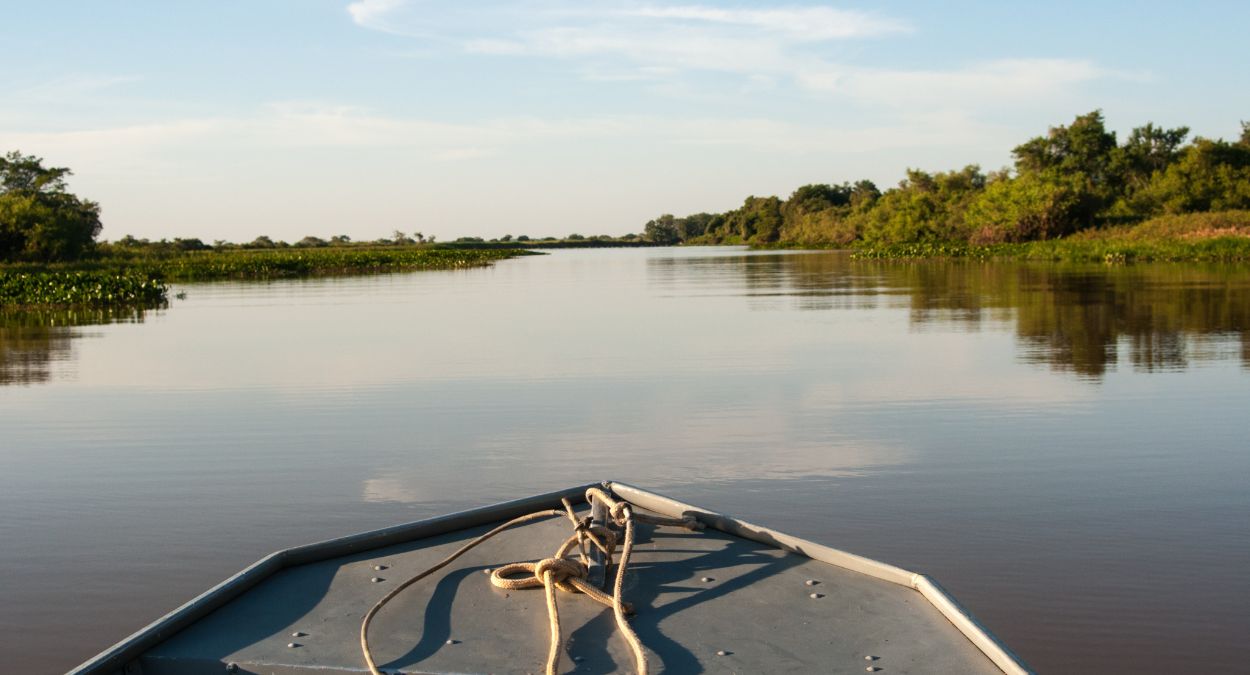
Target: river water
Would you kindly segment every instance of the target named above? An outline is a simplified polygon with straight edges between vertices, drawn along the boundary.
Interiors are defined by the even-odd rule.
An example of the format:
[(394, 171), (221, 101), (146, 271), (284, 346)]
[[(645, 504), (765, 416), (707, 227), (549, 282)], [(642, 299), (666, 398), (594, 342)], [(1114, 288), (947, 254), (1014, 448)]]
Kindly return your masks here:
[(4, 672), (62, 672), (271, 550), (593, 480), (615, 478), (934, 576), (1037, 670), (1058, 673), (1245, 671), (1250, 654), (1250, 269), (1199, 265), (1101, 266), (852, 261), (844, 254), (694, 248), (573, 251), (506, 261), (488, 269), (267, 283), (188, 285), (160, 311), (0, 314), (0, 654)]

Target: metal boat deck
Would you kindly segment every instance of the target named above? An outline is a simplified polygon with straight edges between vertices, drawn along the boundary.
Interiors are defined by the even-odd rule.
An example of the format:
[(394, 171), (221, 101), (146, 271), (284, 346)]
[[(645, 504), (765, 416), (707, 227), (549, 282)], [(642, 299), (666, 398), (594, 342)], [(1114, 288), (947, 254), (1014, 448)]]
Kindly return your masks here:
[[(647, 649), (653, 669), (676, 673), (737, 672), (1028, 673), (1019, 661), (927, 578), (679, 503), (629, 486), (609, 484), (617, 496), (665, 516), (693, 513), (710, 527), (700, 533), (672, 527), (639, 526), (624, 595), (638, 610), (630, 621)], [(495, 525), (515, 515), (558, 504), (560, 495), (578, 499), (582, 488), (276, 553), (92, 660), (73, 672), (140, 675), (248, 673), (282, 675), (365, 673), (358, 640), (361, 617), (390, 588), (431, 565)], [(546, 608), (542, 589), (506, 591), (492, 586), (485, 571), (506, 563), (547, 557), (570, 532), (566, 519), (549, 519), (503, 533), (436, 574), (404, 591), (378, 615), (370, 631), (372, 652), (386, 673), (525, 673), (542, 671), (548, 646)], [(628, 671), (633, 665), (627, 646), (615, 631), (611, 610), (573, 594), (558, 594), (567, 647), (563, 672), (606, 673)]]

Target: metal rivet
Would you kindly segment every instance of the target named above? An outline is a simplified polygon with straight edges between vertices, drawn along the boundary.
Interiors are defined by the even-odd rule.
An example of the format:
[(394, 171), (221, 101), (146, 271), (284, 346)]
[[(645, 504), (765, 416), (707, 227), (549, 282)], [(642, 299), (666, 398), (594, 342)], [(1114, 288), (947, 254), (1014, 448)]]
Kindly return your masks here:
[(233, 663), (228, 663), (226, 666), (226, 671), (229, 673), (235, 673), (239, 670), (237, 664)]
[(705, 576), (701, 578), (702, 583), (703, 582), (711, 582), (715, 580), (711, 577)]
[(809, 579), (805, 581), (805, 585), (810, 586), (814, 586), (820, 583), (819, 581), (813, 579)]
[(289, 648), (297, 648), (301, 646), (299, 643), (292, 642), (287, 644), (288, 649)]
[(460, 644), (459, 643), (460, 641), (455, 639), (448, 639), (445, 644), (450, 645)]
[(880, 668), (875, 666), (867, 666), (866, 669), (867, 672), (877, 672), (883, 669)]
[(378, 564), (380, 565), (374, 565), (373, 568), (375, 571), (379, 571), (387, 569), (387, 565), (382, 565)]
[(489, 574), (493, 571), (489, 568), (486, 568), (481, 571), (486, 574)]
[(732, 653), (726, 650), (718, 650), (716, 653), (717, 656), (727, 656), (731, 654)]
[(291, 634), (292, 637), (304, 637), (308, 635), (307, 633), (300, 631), (296, 631), (292, 633)]
[(820, 593), (811, 593), (809, 597), (813, 599), (819, 599), (824, 597), (824, 594)]
[(868, 661), (874, 661), (879, 659), (879, 657), (874, 655), (867, 655), (863, 658)]
[(374, 583), (378, 583), (384, 581), (384, 579), (380, 577), (374, 577), (370, 580)]

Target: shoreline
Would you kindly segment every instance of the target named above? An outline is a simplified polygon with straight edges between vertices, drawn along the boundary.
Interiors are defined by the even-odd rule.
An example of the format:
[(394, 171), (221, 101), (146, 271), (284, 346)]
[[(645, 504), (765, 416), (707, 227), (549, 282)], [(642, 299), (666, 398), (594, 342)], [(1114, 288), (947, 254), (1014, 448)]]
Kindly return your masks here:
[(115, 307), (153, 307), (168, 302), (169, 282), (264, 280), (459, 269), (488, 266), (500, 260), (541, 253), (519, 249), (480, 249), (409, 247), (383, 248), (343, 247), (180, 252), (166, 256), (106, 257), (76, 263), (45, 265), (27, 263), (0, 265), (0, 311), (21, 310)]

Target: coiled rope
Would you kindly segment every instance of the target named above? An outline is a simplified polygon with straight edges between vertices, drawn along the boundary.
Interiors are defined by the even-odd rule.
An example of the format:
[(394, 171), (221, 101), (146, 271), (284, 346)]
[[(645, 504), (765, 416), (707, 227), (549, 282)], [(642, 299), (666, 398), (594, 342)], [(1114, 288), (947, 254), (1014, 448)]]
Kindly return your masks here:
[[(556, 590), (582, 594), (613, 609), (617, 627), (631, 648), (638, 675), (648, 675), (648, 662), (641, 642), (628, 623), (627, 615), (633, 612), (632, 607), (622, 599), (623, 584), (633, 546), (635, 522), (684, 527), (691, 530), (703, 530), (703, 525), (690, 515), (680, 519), (653, 516), (634, 512), (631, 504), (614, 499), (601, 488), (589, 488), (585, 500), (592, 505), (597, 501), (605, 507), (612, 521), (624, 529), (624, 538), (611, 597), (586, 580), (589, 568), (588, 547), (593, 544), (604, 556), (606, 566), (612, 566), (617, 540), (616, 533), (605, 526), (592, 524), (590, 516), (579, 519), (567, 499), (563, 499), (564, 510), (549, 509), (514, 518), (471, 541), (438, 563), (404, 581), (380, 599), (363, 617), (360, 634), (362, 653), (371, 675), (382, 675), (373, 658), (368, 642), (368, 628), (379, 610), (405, 589), (446, 566), (478, 545), (515, 526), (548, 517), (565, 515), (573, 526), (573, 534), (565, 540), (552, 556), (535, 562), (520, 562), (504, 565), (492, 571), (491, 580), (495, 586), (511, 590), (543, 587), (545, 592), (550, 630), (549, 650), (546, 666), (546, 675), (556, 675), (563, 649)], [(579, 560), (567, 557), (576, 546)], [(514, 578), (516, 573), (527, 573), (528, 577)]]

